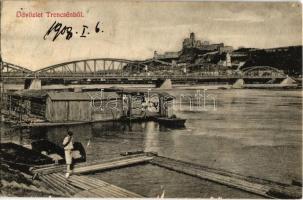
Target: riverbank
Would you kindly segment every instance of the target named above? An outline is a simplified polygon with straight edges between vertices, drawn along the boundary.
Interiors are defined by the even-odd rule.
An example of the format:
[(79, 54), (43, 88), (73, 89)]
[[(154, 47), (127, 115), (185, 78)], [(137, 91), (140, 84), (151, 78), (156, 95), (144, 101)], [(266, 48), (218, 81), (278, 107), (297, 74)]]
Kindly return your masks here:
[(39, 192), (39, 191), (33, 188), (37, 188), (34, 183), (30, 179), (28, 175), (27, 174), (27, 178), (25, 177), (26, 175), (15, 169), (13, 169), (8, 165), (1, 163), (0, 168), (1, 179), (0, 196), (5, 197), (25, 197), (23, 196), (32, 197), (47, 197), (50, 195), (43, 192)]

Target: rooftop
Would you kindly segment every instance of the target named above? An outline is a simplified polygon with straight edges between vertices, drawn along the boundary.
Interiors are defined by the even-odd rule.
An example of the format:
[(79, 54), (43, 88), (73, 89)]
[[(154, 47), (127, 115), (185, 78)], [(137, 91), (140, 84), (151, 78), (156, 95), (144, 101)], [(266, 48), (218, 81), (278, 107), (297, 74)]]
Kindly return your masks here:
[(96, 92), (49, 92), (48, 95), (50, 99), (55, 101), (58, 100), (64, 100), (71, 101), (76, 100), (89, 101), (93, 99), (100, 100), (108, 100), (117, 99), (121, 97), (115, 92), (104, 92), (98, 91)]
[(68, 100), (66, 101), (78, 100), (89, 101), (93, 99), (103, 100), (107, 99), (108, 100), (121, 98), (117, 92), (108, 92), (102, 91), (104, 92), (99, 91), (89, 92), (58, 92), (43, 90), (22, 90), (24, 91), (19, 91), (9, 94), (12, 96), (16, 96), (21, 97), (26, 99), (26, 98), (30, 99), (31, 98), (46, 98), (47, 96), (52, 100)]

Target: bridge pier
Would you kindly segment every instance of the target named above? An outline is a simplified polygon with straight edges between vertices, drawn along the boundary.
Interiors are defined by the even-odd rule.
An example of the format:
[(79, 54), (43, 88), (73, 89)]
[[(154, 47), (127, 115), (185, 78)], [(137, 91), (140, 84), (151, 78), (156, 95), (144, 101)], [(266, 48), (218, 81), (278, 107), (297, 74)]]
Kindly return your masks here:
[(165, 79), (162, 84), (161, 84), (159, 88), (162, 89), (172, 89), (172, 83), (171, 79)]
[(26, 83), (24, 88), (26, 89), (35, 90), (40, 90), (42, 89), (41, 80), (36, 78), (32, 80), (31, 80), (30, 84), (27, 88), (27, 84)]
[(244, 87), (244, 83), (245, 84), (243, 79), (237, 79), (236, 81), (232, 86), (232, 88), (236, 89), (240, 89)]
[(291, 77), (287, 77), (279, 84), (282, 85), (290, 85), (297, 84), (297, 82), (293, 79)]

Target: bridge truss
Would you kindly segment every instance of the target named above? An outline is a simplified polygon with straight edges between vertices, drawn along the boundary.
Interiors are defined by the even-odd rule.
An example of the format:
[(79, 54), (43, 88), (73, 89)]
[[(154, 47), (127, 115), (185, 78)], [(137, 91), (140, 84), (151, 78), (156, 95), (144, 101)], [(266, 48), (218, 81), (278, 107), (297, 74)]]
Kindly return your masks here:
[(267, 66), (252, 66), (254, 67), (249, 67), (242, 70), (242, 75), (252, 77), (277, 77), (286, 76), (284, 72), (273, 67)]
[(99, 77), (122, 76), (131, 76), (137, 74), (141, 72), (145, 69), (145, 65), (135, 61), (121, 59), (103, 58), (95, 59), (81, 60), (63, 63), (54, 65), (35, 71), (35, 76), (38, 78), (46, 78), (65, 77), (69, 78), (78, 77)]
[(33, 71), (30, 70), (20, 66), (6, 62), (2, 62), (1, 69), (1, 75), (5, 77), (8, 76), (14, 76), (12, 77), (19, 76), (25, 76), (33, 74)]
[[(263, 78), (281, 78), (286, 77), (286, 74), (282, 71), (272, 67), (266, 66), (256, 66), (243, 69), (239, 73), (233, 74), (199, 73), (192, 74), (188, 73), (180, 74), (175, 73), (169, 74), (165, 74), (165, 69), (175, 69), (169, 63), (156, 60), (134, 61), (124, 59), (104, 58), (98, 58), (96, 59), (90, 59), (67, 62), (53, 65), (36, 71), (32, 71), (20, 66), (5, 62), (2, 63), (1, 76), (4, 78), (15, 78), (32, 79), (36, 78), (43, 79), (64, 79), (68, 80), (91, 79), (114, 79), (112, 80), (127, 79), (129, 80), (134, 79), (154, 80), (161, 79), (190, 80), (215, 79), (226, 79), (249, 78), (247, 79), (256, 78), (254, 79)], [(148, 73), (152, 66), (152, 62), (160, 63), (163, 67), (163, 71), (159, 71), (156, 73)]]

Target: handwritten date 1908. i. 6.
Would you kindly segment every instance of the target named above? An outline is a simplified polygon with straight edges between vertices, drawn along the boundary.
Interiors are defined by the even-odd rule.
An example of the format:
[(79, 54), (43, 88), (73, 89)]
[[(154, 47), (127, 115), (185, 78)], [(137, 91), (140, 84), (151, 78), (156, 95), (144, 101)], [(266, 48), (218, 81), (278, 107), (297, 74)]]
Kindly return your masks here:
[[(57, 22), (55, 21), (52, 25), (47, 31), (43, 38), (44, 38), (45, 41), (49, 35), (53, 32), (55, 33), (54, 38), (53, 36), (52, 41), (55, 41), (60, 35), (65, 36), (66, 41), (67, 40), (70, 40), (73, 36), (73, 34), (79, 34), (76, 32), (73, 33), (73, 28), (70, 26), (63, 26), (62, 23)], [(84, 25), (83, 25), (81, 33), (79, 33), (81, 38), (85, 38), (86, 36), (90, 34), (90, 33), (88, 30), (88, 26)], [(100, 22), (97, 22), (95, 28), (95, 33), (99, 33), (100, 31), (100, 30), (99, 26)], [(103, 32), (102, 30), (101, 32)]]

